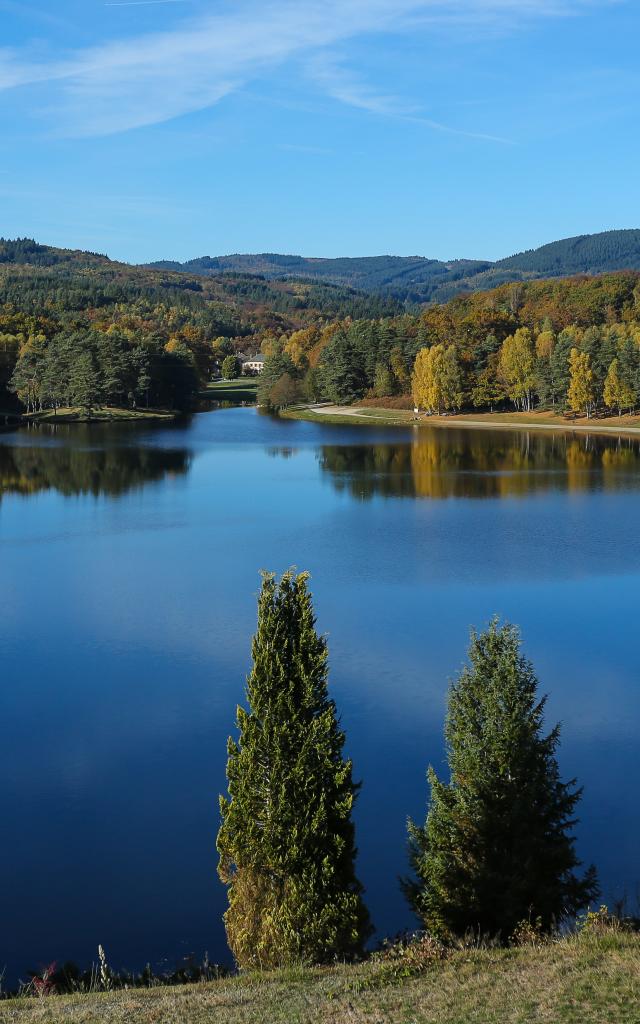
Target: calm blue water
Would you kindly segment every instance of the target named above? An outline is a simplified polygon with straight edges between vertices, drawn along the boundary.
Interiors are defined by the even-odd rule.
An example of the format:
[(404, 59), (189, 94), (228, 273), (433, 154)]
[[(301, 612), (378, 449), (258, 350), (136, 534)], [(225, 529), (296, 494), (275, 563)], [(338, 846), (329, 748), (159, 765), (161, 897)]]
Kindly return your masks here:
[(292, 564), (310, 569), (320, 628), (329, 634), (332, 684), (362, 789), (357, 809), (359, 871), (379, 934), (390, 934), (414, 924), (396, 884), (405, 867), (405, 819), (424, 816), (427, 762), (442, 766), (442, 728), (447, 680), (462, 664), (469, 630), (498, 613), (520, 624), (548, 698), (549, 721), (562, 720), (561, 770), (585, 785), (579, 830), (580, 852), (599, 867), (605, 897), (635, 896), (640, 879), (637, 795), (639, 722), (637, 608), (640, 579), (640, 451), (636, 442), (506, 432), (434, 430), (421, 433), (276, 421), (244, 408), (200, 414), (188, 424), (173, 428), (75, 427), (0, 435), (0, 620), (2, 824), (0, 960), (11, 978), (52, 959), (90, 963), (100, 942), (114, 967), (171, 964), (190, 952), (228, 960), (221, 919), (225, 897), (216, 875), (217, 796), (225, 787), (225, 748), (248, 669), (260, 568), (281, 570)]

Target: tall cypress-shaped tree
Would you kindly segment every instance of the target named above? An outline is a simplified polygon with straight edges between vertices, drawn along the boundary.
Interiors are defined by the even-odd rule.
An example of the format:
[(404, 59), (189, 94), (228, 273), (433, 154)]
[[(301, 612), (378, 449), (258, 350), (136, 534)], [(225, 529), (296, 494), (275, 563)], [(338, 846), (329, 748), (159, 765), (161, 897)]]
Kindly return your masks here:
[(579, 878), (574, 871), (579, 866), (572, 835), (575, 808), (582, 791), (575, 789), (575, 780), (563, 784), (555, 755), (559, 740), (558, 725), (547, 735), (542, 734), (545, 698), (537, 698), (537, 681), (531, 664), (521, 655), (519, 631), (511, 625), (499, 626), (495, 619), (483, 635), (472, 634), (468, 665), (450, 688), (445, 734), (451, 782), (441, 783), (431, 767), (427, 773), (432, 795), (424, 827), (409, 822), (410, 858), (416, 878), (403, 884), (412, 907), (430, 931), (446, 939), (472, 930), (507, 940), (522, 919), (539, 920), (545, 931), (584, 908), (599, 892), (593, 867)]
[(237, 708), (238, 742), (229, 739), (227, 775), (230, 799), (220, 798), (222, 822), (218, 836), (219, 876), (228, 886), (229, 907), (224, 917), (229, 945), (239, 966), (268, 968), (298, 962), (318, 963), (358, 955), (369, 933), (369, 921), (354, 868), (355, 850), (351, 812), (357, 788), (352, 779), (352, 763), (343, 756), (344, 735), (339, 726), (334, 703), (327, 694), (327, 642), (317, 634), (307, 575), (288, 571), (278, 584), (273, 574), (264, 574), (258, 605), (258, 625), (252, 648), (253, 667), (247, 681), (248, 710)]

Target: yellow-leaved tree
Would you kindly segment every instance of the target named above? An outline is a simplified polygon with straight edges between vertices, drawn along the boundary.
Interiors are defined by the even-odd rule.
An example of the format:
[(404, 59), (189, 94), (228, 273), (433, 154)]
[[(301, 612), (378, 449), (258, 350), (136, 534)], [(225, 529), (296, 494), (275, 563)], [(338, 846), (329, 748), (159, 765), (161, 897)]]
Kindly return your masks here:
[(300, 367), (307, 358), (309, 353), (320, 339), (320, 328), (316, 325), (311, 325), (310, 327), (292, 332), (284, 346), (284, 351), (291, 359), (296, 366)]
[(540, 359), (550, 359), (555, 345), (555, 336), (552, 330), (547, 329), (542, 331), (537, 335), (535, 348), (536, 356)]
[(430, 414), (441, 414), (445, 411), (461, 408), (462, 400), (461, 377), (455, 347), (440, 344), (427, 348), (420, 349), (416, 357), (412, 379), (412, 394), (415, 408), (426, 410)]
[(518, 409), (525, 411), (530, 411), (533, 403), (533, 397), (536, 384), (535, 367), (535, 354), (532, 336), (529, 328), (519, 328), (516, 332), (505, 339), (500, 350), (499, 371), (509, 397)]
[(603, 396), (605, 404), (610, 408), (617, 408), (620, 417), (625, 409), (631, 409), (635, 402), (635, 394), (634, 390), (629, 383), (621, 377), (618, 358), (614, 358), (610, 365), (605, 379)]
[(570, 370), (570, 380), (567, 398), (571, 410), (577, 413), (584, 412), (589, 419), (594, 407), (595, 397), (594, 376), (589, 353), (580, 352), (575, 346), (571, 351), (569, 360)]

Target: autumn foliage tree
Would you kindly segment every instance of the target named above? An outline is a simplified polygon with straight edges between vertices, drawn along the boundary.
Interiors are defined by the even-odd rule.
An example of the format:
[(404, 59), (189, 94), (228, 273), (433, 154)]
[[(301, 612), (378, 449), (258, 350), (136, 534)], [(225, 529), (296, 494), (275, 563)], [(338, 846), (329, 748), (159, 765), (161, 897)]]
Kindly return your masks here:
[(523, 327), (505, 339), (501, 348), (499, 365), (500, 373), (509, 397), (520, 410), (531, 411), (536, 384), (535, 367), (535, 356), (532, 335), (528, 328)]
[(625, 409), (630, 409), (635, 403), (636, 396), (633, 388), (620, 372), (619, 361), (616, 357), (611, 363), (605, 379), (603, 395), (604, 401), (608, 408), (616, 408), (620, 417)]
[(441, 414), (445, 411), (459, 408), (462, 403), (462, 392), (460, 370), (454, 346), (446, 346), (441, 344), (421, 349), (416, 357), (412, 379), (412, 396), (416, 408), (424, 409), (431, 414)]
[(589, 418), (592, 414), (595, 397), (594, 376), (589, 355), (573, 347), (570, 354), (570, 380), (567, 398), (570, 409), (577, 413), (583, 412)]

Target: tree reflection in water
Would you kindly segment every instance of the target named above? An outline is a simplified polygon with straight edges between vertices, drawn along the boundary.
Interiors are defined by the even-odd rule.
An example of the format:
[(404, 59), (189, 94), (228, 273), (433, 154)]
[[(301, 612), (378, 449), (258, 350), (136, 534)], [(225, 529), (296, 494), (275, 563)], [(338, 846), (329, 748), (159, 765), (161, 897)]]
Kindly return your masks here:
[(118, 496), (170, 475), (185, 475), (189, 470), (191, 462), (190, 452), (180, 449), (165, 449), (149, 446), (118, 446), (96, 449), (62, 446), (49, 446), (33, 447), (0, 445), (0, 495), (13, 494), (31, 495), (45, 490), (55, 490), (67, 496), (84, 494)]
[(433, 428), (421, 430), (414, 443), (347, 446), (322, 446), (318, 457), (322, 471), (330, 477), (335, 487), (363, 500), (376, 496), (442, 499), (455, 497), (474, 498), (516, 497), (554, 490), (575, 492), (637, 489), (640, 485), (640, 443), (634, 439), (591, 435), (554, 434), (550, 436), (526, 431), (510, 433)]

